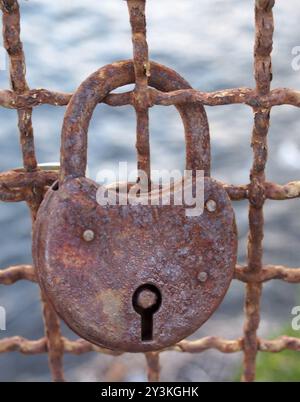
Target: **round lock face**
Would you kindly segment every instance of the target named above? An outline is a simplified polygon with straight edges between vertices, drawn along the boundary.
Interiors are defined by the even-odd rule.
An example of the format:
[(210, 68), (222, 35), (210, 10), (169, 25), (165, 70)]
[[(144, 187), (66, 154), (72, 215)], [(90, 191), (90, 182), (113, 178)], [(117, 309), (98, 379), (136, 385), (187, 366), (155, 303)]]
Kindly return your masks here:
[(40, 208), (34, 230), (33, 254), (40, 284), (56, 311), (75, 332), (92, 343), (111, 349), (130, 352), (142, 352), (162, 349), (176, 343), (196, 331), (216, 309), (222, 300), (231, 282), (236, 262), (237, 240), (234, 213), (227, 194), (220, 184), (209, 178), (205, 178), (205, 209), (199, 216), (187, 216), (185, 206), (152, 206), (132, 205), (100, 206), (96, 200), (97, 185), (86, 178), (67, 180), (57, 191), (50, 190)]

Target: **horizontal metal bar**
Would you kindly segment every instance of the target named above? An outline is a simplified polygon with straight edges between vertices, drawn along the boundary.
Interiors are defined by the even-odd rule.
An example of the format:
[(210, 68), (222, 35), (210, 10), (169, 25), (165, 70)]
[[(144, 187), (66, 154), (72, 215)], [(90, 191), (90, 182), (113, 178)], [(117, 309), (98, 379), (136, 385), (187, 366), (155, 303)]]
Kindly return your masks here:
[(21, 280), (27, 280), (33, 282), (37, 282), (34, 268), (30, 265), (18, 265), (20, 266), (15, 266), (2, 270), (0, 270), (0, 284), (5, 285), (11, 285)]
[[(0, 340), (0, 353), (17, 352), (27, 355), (35, 355), (44, 353), (48, 353), (48, 342), (46, 337), (36, 340), (32, 341), (18, 336), (13, 337), (7, 338)], [(74, 341), (64, 338), (62, 338), (64, 350), (64, 352), (72, 354), (79, 355), (90, 352), (96, 352), (116, 356), (117, 356), (123, 353), (110, 350), (104, 348), (98, 347), (82, 339)]]
[[(27, 172), (23, 169), (16, 169), (1, 173), (0, 174), (0, 200), (4, 197), (3, 201), (6, 201), (5, 197), (7, 197), (13, 201), (13, 191), (34, 186), (40, 187), (43, 186), (50, 185), (58, 179), (58, 165), (52, 165), (46, 164), (43, 166), (39, 164), (39, 170), (32, 172)], [(286, 200), (300, 197), (300, 180), (282, 185), (270, 182), (264, 182), (265, 192), (265, 198), (272, 200)], [(249, 184), (243, 185), (231, 185), (223, 183), (225, 189), (230, 197), (233, 201), (243, 200), (249, 198)], [(16, 201), (23, 200), (16, 192)]]
[(173, 351), (191, 353), (201, 353), (210, 349), (214, 349), (226, 354), (239, 352), (243, 350), (243, 340), (242, 338), (234, 340), (226, 340), (222, 338), (214, 336), (209, 336), (211, 337), (207, 337), (193, 341), (184, 340), (178, 343), (178, 344), (166, 349), (166, 351)]
[[(160, 351), (160, 353), (170, 351), (189, 353), (201, 353), (205, 351), (213, 349), (226, 354), (239, 352), (243, 351), (243, 338), (232, 340), (228, 340), (215, 336), (211, 336), (192, 341), (184, 340), (175, 345)], [(35, 355), (44, 353), (48, 353), (47, 338), (32, 341), (18, 336), (15, 337), (7, 338), (0, 340), (0, 353), (17, 352), (27, 355)], [(300, 351), (300, 338), (284, 336), (271, 340), (258, 338), (257, 346), (257, 350), (262, 352), (277, 353), (286, 350)], [(79, 355), (91, 352), (95, 352), (115, 356), (121, 356), (123, 353), (102, 348), (94, 345), (82, 339), (72, 341), (66, 338), (62, 338), (64, 352), (70, 354)]]
[[(300, 91), (287, 88), (280, 88), (272, 90), (269, 94), (263, 95), (259, 95), (255, 89), (247, 88), (236, 88), (216, 91), (214, 92), (203, 92), (193, 89), (180, 90), (166, 93), (149, 87), (149, 107), (156, 105), (169, 106), (179, 104), (197, 102), (209, 106), (217, 106), (235, 104), (244, 104), (254, 108), (256, 107), (269, 108), (282, 105), (291, 105), (296, 107), (300, 107)], [(52, 91), (45, 89), (32, 89), (20, 95), (10, 90), (0, 90), (0, 106), (12, 109), (19, 109), (36, 107), (45, 104), (56, 106), (67, 106), (73, 94)], [(124, 93), (113, 93), (107, 96), (103, 102), (111, 106), (118, 106), (133, 105), (134, 101), (133, 92), (126, 92)]]
[(27, 172), (23, 169), (16, 169), (1, 173), (0, 174), (0, 190), (10, 190), (24, 188), (29, 188), (33, 186), (41, 187), (40, 186), (50, 185), (57, 180), (58, 176), (57, 171), (53, 170), (46, 171), (44, 170), (37, 170), (33, 172)]
[[(278, 265), (265, 265), (260, 272), (254, 273), (248, 270), (246, 266), (242, 266), (238, 265), (235, 270), (234, 279), (247, 283), (261, 283), (273, 280), (281, 280), (290, 283), (300, 283), (300, 268), (294, 268)], [(28, 280), (33, 282), (37, 282), (35, 275), (34, 268), (29, 265), (22, 265), (18, 266), (15, 266), (0, 270), (0, 285), (11, 285), (21, 280)]]
[(291, 268), (283, 266), (272, 265), (268, 265), (263, 267), (261, 271), (254, 273), (250, 271), (245, 267), (237, 266), (235, 270), (235, 279), (236, 279), (245, 283), (262, 283), (267, 282), (271, 280), (281, 280), (288, 283), (300, 283), (300, 268)]
[(161, 92), (155, 89), (149, 89), (151, 96), (152, 104), (168, 106), (184, 103), (198, 102), (207, 106), (221, 106), (235, 104), (244, 104), (254, 108), (264, 108), (268, 109), (275, 106), (284, 105), (292, 105), (296, 107), (300, 107), (300, 92), (291, 89), (283, 88), (275, 89), (265, 95), (259, 95), (256, 90), (248, 88), (235, 88), (208, 93), (199, 91), (192, 89), (182, 90), (166, 93)]
[[(42, 105), (63, 106), (67, 106), (71, 99), (72, 94), (52, 91), (45, 89), (32, 89), (20, 95), (13, 91), (9, 90), (0, 90), (0, 106), (11, 109), (22, 109), (28, 107), (33, 108)], [(132, 103), (131, 98), (131, 93), (122, 93), (116, 94), (112, 93), (102, 102), (112, 106), (122, 106), (127, 105)]]

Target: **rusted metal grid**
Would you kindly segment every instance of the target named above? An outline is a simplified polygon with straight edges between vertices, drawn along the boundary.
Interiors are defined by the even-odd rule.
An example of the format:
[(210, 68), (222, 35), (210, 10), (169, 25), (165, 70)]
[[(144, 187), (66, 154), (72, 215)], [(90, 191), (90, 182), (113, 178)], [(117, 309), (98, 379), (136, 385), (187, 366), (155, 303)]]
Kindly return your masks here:
[[(167, 350), (192, 353), (200, 353), (209, 349), (215, 349), (224, 353), (244, 352), (243, 380), (248, 382), (255, 381), (256, 356), (258, 352), (278, 352), (288, 349), (300, 352), (300, 339), (285, 336), (272, 340), (259, 339), (257, 335), (260, 319), (260, 303), (263, 283), (277, 278), (289, 283), (300, 283), (300, 269), (269, 265), (263, 267), (264, 205), (266, 199), (279, 200), (286, 200), (300, 197), (300, 182), (292, 182), (285, 185), (280, 185), (266, 181), (265, 170), (267, 159), (267, 138), (270, 120), (270, 111), (273, 106), (289, 104), (300, 107), (300, 93), (291, 89), (282, 88), (271, 90), (272, 71), (271, 58), (274, 26), (272, 9), (276, 0), (255, 0), (255, 18), (256, 32), (254, 57), (256, 89), (238, 88), (208, 93), (190, 89), (164, 93), (148, 87), (148, 78), (150, 71), (145, 26), (140, 19), (135, 18), (134, 8), (139, 10), (144, 18), (145, 0), (128, 0), (133, 31), (134, 59), (136, 82), (136, 90), (130, 93), (109, 95), (104, 102), (112, 106), (131, 105), (136, 109), (139, 135), (137, 144), (139, 168), (148, 171), (150, 164), (148, 121), (148, 108), (154, 105), (177, 105), (196, 102), (209, 106), (236, 104), (244, 104), (250, 106), (254, 113), (254, 125), (252, 137), (253, 161), (249, 184), (237, 186), (224, 184), (232, 201), (249, 199), (249, 226), (248, 259), (247, 266), (236, 266), (235, 279), (246, 283), (244, 335), (241, 339), (227, 340), (214, 336), (204, 338), (194, 341), (182, 341)], [(3, 17), (3, 28), (4, 44), (9, 56), (11, 90), (0, 90), (0, 106), (17, 110), (19, 122), (20, 140), (24, 165), (24, 169), (12, 170), (0, 174), (0, 200), (6, 202), (26, 202), (30, 209), (33, 221), (46, 190), (58, 177), (57, 172), (41, 170), (38, 166), (35, 153), (32, 123), (32, 108), (44, 104), (59, 106), (66, 106), (69, 102), (71, 94), (59, 93), (43, 89), (29, 89), (25, 76), (25, 60), (20, 35), (20, 12), (17, 0), (0, 0)], [(31, 341), (17, 336), (0, 340), (0, 353), (16, 351), (26, 354), (48, 353), (53, 381), (63, 381), (63, 353), (81, 354), (93, 351), (115, 355), (119, 353), (97, 347), (82, 339), (71, 341), (61, 336), (60, 322), (56, 314), (42, 295), (43, 312), (45, 327), (45, 335), (42, 339)], [(10, 285), (20, 280), (36, 282), (35, 271), (32, 266), (21, 265), (0, 270), (0, 284)], [(149, 381), (159, 380), (159, 353), (146, 353)]]

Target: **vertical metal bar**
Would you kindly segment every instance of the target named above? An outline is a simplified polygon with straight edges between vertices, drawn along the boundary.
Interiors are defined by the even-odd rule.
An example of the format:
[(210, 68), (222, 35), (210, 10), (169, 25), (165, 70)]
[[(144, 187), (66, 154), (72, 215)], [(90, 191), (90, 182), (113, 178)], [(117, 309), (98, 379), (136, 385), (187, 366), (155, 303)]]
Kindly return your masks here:
[(147, 371), (148, 381), (151, 382), (157, 382), (159, 381), (160, 373), (160, 356), (159, 352), (150, 352), (145, 354), (147, 365)]
[[(22, 94), (28, 91), (29, 89), (26, 79), (26, 73), (25, 56), (23, 50), (23, 46), (20, 37), (20, 12), (19, 5), (17, 0), (1, 0), (0, 4), (3, 15), (3, 28), (4, 46), (9, 56), (10, 66), (10, 78), (12, 90), (18, 94)], [(63, 381), (63, 369), (62, 365), (63, 347), (60, 331), (60, 325), (58, 317), (43, 295), (42, 294), (43, 311), (48, 348), (49, 363), (54, 381)], [(25, 108), (23, 109), (18, 109), (18, 122), (24, 167), (28, 171), (34, 171), (37, 167), (37, 163), (35, 153), (33, 128), (32, 125), (32, 108)], [(32, 187), (28, 192), (28, 198), (27, 202), (31, 211), (33, 222), (34, 222), (38, 208), (43, 197), (43, 189), (39, 189)]]
[(134, 103), (137, 119), (137, 140), (136, 144), (138, 163), (138, 169), (146, 173), (149, 183), (151, 179), (150, 147), (149, 132), (149, 110), (148, 78), (150, 77), (150, 68), (148, 50), (148, 46), (146, 38), (146, 21), (145, 12), (146, 0), (127, 0), (127, 3), (130, 16), (130, 20), (132, 31), (133, 54), (134, 60), (134, 65), (136, 82), (134, 94)]
[[(3, 35), (5, 48), (9, 56), (10, 66), (10, 78), (12, 90), (21, 95), (29, 89), (26, 81), (26, 73), (25, 58), (22, 43), (20, 39), (20, 14), (19, 5), (17, 0), (1, 0), (0, 5), (3, 15)], [(32, 122), (32, 108), (25, 108), (23, 109), (18, 109), (18, 123), (20, 135), (20, 140), (24, 166), (27, 171), (34, 171), (37, 167), (37, 163), (35, 154), (34, 141)]]
[[(43, 314), (45, 335), (47, 342), (48, 360), (53, 382), (63, 382), (64, 380), (63, 360), (64, 352), (64, 347), (60, 327), (60, 320), (46, 297), (41, 290), (41, 298)], [(45, 189), (34, 187), (28, 191), (27, 199), (27, 203), (30, 209), (33, 225), (36, 218), (39, 207), (44, 197)]]
[(46, 300), (45, 296), (41, 291), (41, 296), (43, 308), (43, 315), (44, 319), (45, 333), (47, 340), (48, 357), (49, 365), (52, 376), (53, 382), (64, 382), (63, 361), (64, 350), (64, 346), (61, 334), (60, 325), (60, 321), (56, 313), (53, 309), (49, 302)]
[[(250, 228), (248, 242), (248, 270), (252, 273), (258, 273), (262, 270), (264, 227), (264, 219), (263, 208), (265, 200), (265, 168), (267, 160), (267, 137), (270, 121), (270, 109), (254, 108), (254, 126), (252, 138), (253, 156), (253, 164), (250, 176), (249, 200), (250, 204), (249, 211), (249, 222)], [(255, 50), (254, 54), (255, 62), (255, 72), (256, 88), (258, 95), (266, 95), (270, 93), (270, 89), (272, 77), (272, 69), (271, 54), (272, 50), (274, 25), (272, 9), (274, 5), (274, 0), (256, 0), (255, 7), (255, 23), (256, 29)], [(262, 285), (257, 283), (250, 283), (246, 285), (245, 312), (246, 317), (244, 327), (244, 366), (243, 381), (250, 382), (255, 380), (256, 359), (258, 346), (257, 333), (260, 321), (260, 302), (262, 289)]]
[[(137, 119), (137, 140), (136, 144), (138, 161), (138, 171), (142, 170), (147, 175), (148, 181), (146, 190), (148, 190), (151, 184), (150, 140), (149, 137), (149, 105), (148, 80), (150, 76), (150, 68), (148, 48), (146, 37), (146, 19), (145, 14), (146, 0), (127, 0), (128, 7), (132, 32), (133, 53), (134, 61), (135, 77), (136, 81), (134, 95), (134, 103)], [(160, 369), (159, 366), (159, 353), (145, 353), (148, 369), (148, 381), (158, 381)]]

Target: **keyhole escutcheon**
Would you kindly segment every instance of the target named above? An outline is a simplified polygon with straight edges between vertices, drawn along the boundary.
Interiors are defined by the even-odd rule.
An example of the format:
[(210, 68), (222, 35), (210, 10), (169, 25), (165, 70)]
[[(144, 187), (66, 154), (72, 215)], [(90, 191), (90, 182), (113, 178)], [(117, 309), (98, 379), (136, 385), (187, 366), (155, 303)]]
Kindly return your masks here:
[(144, 284), (138, 288), (134, 293), (132, 301), (134, 310), (141, 316), (141, 338), (142, 342), (148, 342), (153, 340), (153, 318), (154, 314), (158, 311), (161, 305), (162, 299), (161, 293), (157, 287), (153, 285), (149, 284)]

